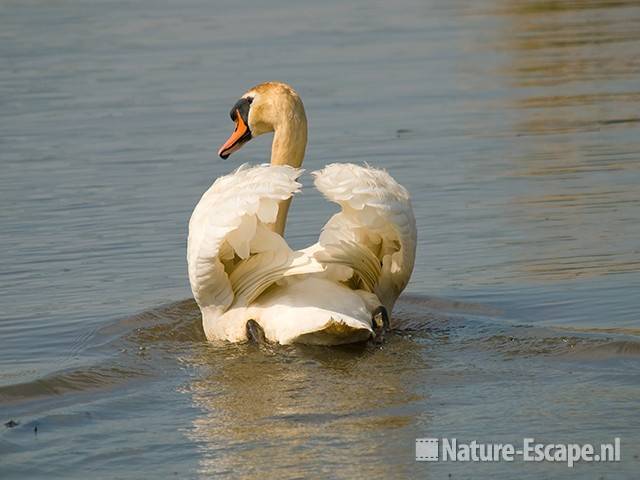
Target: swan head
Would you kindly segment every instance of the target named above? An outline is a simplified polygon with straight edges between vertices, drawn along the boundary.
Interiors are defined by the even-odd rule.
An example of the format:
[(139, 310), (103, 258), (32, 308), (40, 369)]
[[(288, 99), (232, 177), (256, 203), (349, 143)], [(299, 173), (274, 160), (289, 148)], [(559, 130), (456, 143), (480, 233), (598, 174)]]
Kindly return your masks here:
[(291, 135), (303, 133), (306, 145), (306, 118), (302, 102), (294, 89), (285, 83), (277, 82), (267, 82), (257, 85), (249, 90), (235, 103), (230, 112), (231, 119), (235, 124), (235, 128), (232, 134), (220, 148), (218, 154), (221, 158), (225, 159), (238, 150), (251, 139), (263, 134), (280, 130), (288, 130)]

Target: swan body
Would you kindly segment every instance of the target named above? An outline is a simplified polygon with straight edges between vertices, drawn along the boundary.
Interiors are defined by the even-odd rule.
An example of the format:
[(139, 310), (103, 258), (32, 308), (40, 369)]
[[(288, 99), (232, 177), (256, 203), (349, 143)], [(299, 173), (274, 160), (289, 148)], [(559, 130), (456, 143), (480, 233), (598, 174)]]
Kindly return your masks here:
[(301, 100), (287, 84), (271, 82), (250, 89), (236, 104), (231, 114), (237, 128), (219, 152), (224, 159), (254, 136), (274, 130), (271, 163), (257, 166), (243, 165), (231, 174), (218, 178), (201, 198), (190, 219), (187, 258), (191, 289), (202, 313), (204, 330), (208, 340), (247, 341), (247, 322), (252, 319), (261, 327), (267, 340), (283, 344), (298, 343), (333, 345), (363, 341), (377, 334), (372, 316), (382, 307), (390, 313), (396, 300), (409, 281), (415, 259), (416, 227), (408, 192), (386, 172), (367, 166), (336, 163), (314, 173), (315, 185), (327, 199), (340, 205), (342, 209), (328, 221), (316, 243), (303, 250), (293, 251), (283, 238), (287, 212), (292, 196), (300, 190), (299, 178), (306, 145), (306, 118)]

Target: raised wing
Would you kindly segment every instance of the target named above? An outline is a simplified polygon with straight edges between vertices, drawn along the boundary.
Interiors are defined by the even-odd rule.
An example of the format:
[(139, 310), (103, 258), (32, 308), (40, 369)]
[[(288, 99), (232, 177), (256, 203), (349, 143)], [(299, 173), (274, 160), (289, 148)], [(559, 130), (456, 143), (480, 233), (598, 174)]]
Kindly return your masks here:
[(414, 266), (416, 243), (416, 226), (408, 192), (385, 171), (366, 166), (350, 164), (332, 164), (314, 173), (316, 187), (328, 199), (342, 206), (342, 211), (334, 215), (323, 228), (318, 244), (308, 250), (322, 263), (328, 266), (328, 274), (335, 280), (356, 282), (356, 286), (375, 293), (389, 311), (408, 282)]
[(246, 306), (274, 282), (289, 275), (322, 271), (323, 267), (311, 257), (299, 252), (293, 252), (282, 237), (269, 229), (268, 224), (274, 223), (277, 217), (279, 202), (290, 197), (301, 188), (297, 180), (302, 171), (288, 166), (273, 166), (265, 165), (250, 167), (243, 165), (231, 174), (218, 178), (204, 194), (195, 209), (190, 220), (187, 254), (189, 277), (193, 294), (201, 309), (219, 315), (231, 307)]

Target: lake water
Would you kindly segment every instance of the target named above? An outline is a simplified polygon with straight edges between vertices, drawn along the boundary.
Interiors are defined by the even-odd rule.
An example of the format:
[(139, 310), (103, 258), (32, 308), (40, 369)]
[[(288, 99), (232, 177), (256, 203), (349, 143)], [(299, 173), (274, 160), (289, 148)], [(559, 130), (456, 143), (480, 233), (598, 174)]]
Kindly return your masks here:
[[(0, 10), (0, 421), (18, 424), (0, 427), (0, 478), (435, 478), (633, 478), (640, 469), (640, 4), (635, 1), (450, 0), (375, 2), (216, 1), (2, 1)], [(187, 223), (196, 201), (213, 180), (244, 162), (267, 161), (270, 138), (258, 138), (225, 163), (215, 153), (232, 129), (227, 110), (248, 87), (272, 78), (293, 84), (305, 101), (310, 129), (306, 168), (313, 171), (332, 161), (365, 162), (388, 169), (411, 192), (420, 233), (415, 274), (394, 314), (394, 332), (382, 347), (331, 348), (212, 346), (206, 343), (188, 285), (185, 256)], [(423, 436), (521, 444), (523, 436), (553, 443), (603, 443), (621, 437), (622, 462), (567, 465), (560, 463), (416, 463), (414, 440)], [(306, 176), (304, 192), (294, 200), (287, 231), (289, 243), (299, 248), (312, 243), (334, 207), (322, 200)]]

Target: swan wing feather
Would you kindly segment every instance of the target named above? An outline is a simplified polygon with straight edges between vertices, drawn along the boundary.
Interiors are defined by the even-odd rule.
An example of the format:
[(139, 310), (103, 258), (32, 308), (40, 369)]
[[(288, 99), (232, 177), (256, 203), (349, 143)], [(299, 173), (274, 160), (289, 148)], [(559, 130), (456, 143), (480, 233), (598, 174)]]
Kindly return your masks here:
[(312, 260), (296, 257), (281, 236), (269, 230), (265, 225), (276, 221), (279, 202), (290, 197), (301, 189), (297, 179), (303, 170), (287, 166), (275, 166), (263, 165), (250, 167), (243, 165), (231, 174), (218, 178), (204, 194), (195, 209), (190, 220), (187, 254), (189, 277), (194, 297), (201, 308), (210, 308), (222, 313), (234, 303), (234, 299), (244, 302), (251, 301), (280, 276), (305, 269), (316, 270), (323, 268)]
[[(360, 277), (367, 290), (373, 291), (390, 311), (397, 298), (408, 282), (414, 265), (416, 244), (416, 224), (408, 192), (385, 171), (368, 166), (334, 163), (314, 173), (316, 187), (327, 199), (340, 205), (342, 210), (331, 218), (323, 228), (315, 254), (320, 262), (336, 263), (349, 268)], [(340, 272), (344, 276), (344, 268)]]

